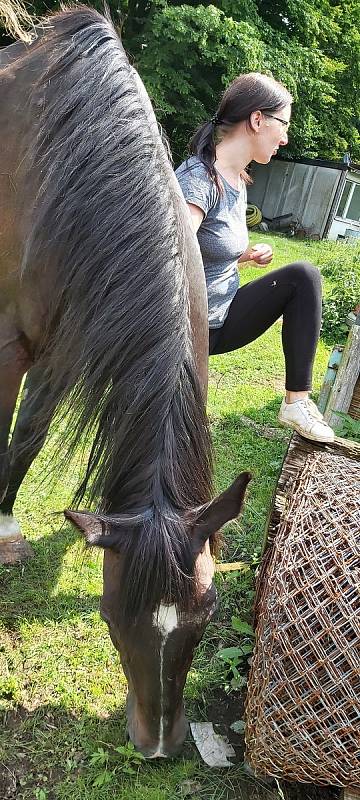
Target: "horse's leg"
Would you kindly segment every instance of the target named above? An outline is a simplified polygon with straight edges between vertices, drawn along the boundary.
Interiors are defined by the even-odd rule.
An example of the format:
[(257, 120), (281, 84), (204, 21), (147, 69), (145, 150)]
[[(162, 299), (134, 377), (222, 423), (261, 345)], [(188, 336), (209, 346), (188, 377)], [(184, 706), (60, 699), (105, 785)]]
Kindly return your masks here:
[[(10, 477), (10, 458), (8, 446), (9, 433), (16, 402), (23, 376), (31, 362), (25, 344), (18, 332), (9, 320), (5, 319), (0, 315), (0, 499), (4, 498), (7, 490)], [(7, 521), (7, 525), (2, 525), (0, 529), (0, 563), (10, 563), (20, 560), (28, 555), (30, 548), (14, 525)]]
[(10, 445), (10, 477), (7, 491), (4, 498), (0, 504), (0, 512), (7, 515), (11, 515), (19, 488), (32, 463), (41, 449), (45, 441), (49, 426), (45, 425), (41, 430), (37, 423), (37, 419), (41, 412), (44, 399), (48, 391), (48, 387), (46, 383), (39, 389), (42, 383), (44, 369), (42, 364), (37, 364), (31, 368), (27, 376), (21, 401)]

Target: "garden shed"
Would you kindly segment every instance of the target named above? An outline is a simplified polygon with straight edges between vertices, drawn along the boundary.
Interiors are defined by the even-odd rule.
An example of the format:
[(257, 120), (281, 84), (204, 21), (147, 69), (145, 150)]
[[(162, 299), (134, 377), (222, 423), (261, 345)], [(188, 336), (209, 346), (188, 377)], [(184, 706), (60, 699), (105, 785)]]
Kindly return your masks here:
[(294, 159), (274, 158), (268, 165), (252, 164), (251, 172), (253, 183), (248, 190), (249, 203), (256, 205), (261, 211), (264, 218), (270, 220), (288, 215), (288, 222), (292, 222), (308, 237), (316, 239), (360, 239), (360, 165), (351, 163), (347, 153), (342, 161), (336, 161), (309, 159)]

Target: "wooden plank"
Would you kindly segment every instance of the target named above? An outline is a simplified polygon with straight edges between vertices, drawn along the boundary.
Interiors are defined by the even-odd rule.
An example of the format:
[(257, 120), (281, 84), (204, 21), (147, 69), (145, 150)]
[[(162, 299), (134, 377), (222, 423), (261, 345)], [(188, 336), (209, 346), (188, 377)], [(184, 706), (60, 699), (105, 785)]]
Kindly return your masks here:
[(340, 419), (334, 412), (339, 411), (346, 413), (348, 412), (357, 380), (360, 372), (360, 326), (357, 324), (353, 324), (350, 330), (347, 341), (345, 345), (341, 362), (339, 366), (333, 387), (330, 392), (326, 410), (324, 416), (331, 427), (335, 427), (339, 425)]
[(215, 563), (215, 570), (219, 572), (241, 571), (245, 571), (249, 570), (250, 566), (248, 563), (239, 561), (238, 562), (220, 563)]
[(336, 345), (333, 350), (330, 356), (327, 369), (317, 404), (320, 411), (324, 413), (328, 403), (330, 393), (335, 381), (338, 368), (341, 361), (344, 348), (344, 346)]

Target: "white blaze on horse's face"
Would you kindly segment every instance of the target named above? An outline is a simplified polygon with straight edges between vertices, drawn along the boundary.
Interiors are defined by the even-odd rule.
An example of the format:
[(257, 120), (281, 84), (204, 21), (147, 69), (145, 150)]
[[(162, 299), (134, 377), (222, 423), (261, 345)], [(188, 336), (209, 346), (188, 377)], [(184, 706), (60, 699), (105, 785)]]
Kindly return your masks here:
[(160, 662), (159, 666), (160, 674), (160, 712), (159, 735), (159, 741), (157, 751), (150, 757), (154, 758), (161, 757), (166, 757), (166, 753), (164, 753), (164, 652), (167, 640), (170, 634), (178, 628), (179, 621), (176, 606), (161, 605), (153, 615), (153, 625), (158, 631), (161, 637), (160, 644)]
[[(160, 708), (159, 737), (158, 746), (154, 753), (150, 756), (151, 758), (166, 757), (167, 753), (164, 750), (164, 730), (169, 721), (166, 717), (165, 706), (166, 679), (164, 655), (168, 640), (172, 633), (178, 630), (181, 626), (181, 622), (175, 605), (167, 605), (163, 604), (153, 613), (153, 627), (157, 630), (160, 637), (159, 665), (160, 685)], [(196, 574), (198, 583), (201, 593), (205, 594), (211, 588), (214, 571), (214, 564), (210, 552), (208, 541), (203, 552), (198, 557), (196, 565)], [(206, 619), (206, 622), (212, 614), (216, 604), (216, 595), (214, 596), (214, 602)], [(202, 620), (200, 611), (199, 622), (201, 626)]]
[(178, 627), (178, 615), (175, 605), (161, 605), (153, 615), (153, 625), (157, 628), (165, 641), (170, 633)]

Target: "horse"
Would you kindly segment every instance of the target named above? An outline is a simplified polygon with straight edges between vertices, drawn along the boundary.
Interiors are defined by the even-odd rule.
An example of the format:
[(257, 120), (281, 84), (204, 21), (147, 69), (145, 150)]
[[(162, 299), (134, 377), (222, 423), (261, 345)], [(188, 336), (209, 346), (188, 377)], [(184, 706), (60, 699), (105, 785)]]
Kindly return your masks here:
[[(102, 613), (119, 654), (128, 683), (127, 710), (128, 735), (147, 759), (177, 755), (188, 731), (183, 704), (183, 690), (194, 649), (216, 607), (212, 555), (221, 525), (239, 514), (250, 475), (243, 472), (225, 492), (212, 500), (212, 450), (206, 411), (208, 340), (206, 290), (201, 259), (195, 235), (145, 88), (128, 60), (111, 20), (89, 7), (75, 5), (50, 16), (37, 25), (30, 42), (18, 41), (0, 53), (0, 133), (1, 137), (0, 206), (0, 495), (2, 512), (10, 516), (20, 483), (43, 442), (52, 420), (60, 419), (58, 447), (61, 469), (80, 445), (89, 447), (88, 461), (75, 497), (76, 508), (64, 512), (90, 545), (104, 550)], [(9, 446), (10, 430), (22, 379), (28, 373), (27, 390)], [(18, 7), (10, 0), (1, 0), (0, 12), (13, 20)], [(83, 500), (96, 511), (77, 509)]]

